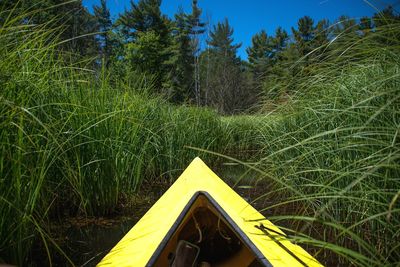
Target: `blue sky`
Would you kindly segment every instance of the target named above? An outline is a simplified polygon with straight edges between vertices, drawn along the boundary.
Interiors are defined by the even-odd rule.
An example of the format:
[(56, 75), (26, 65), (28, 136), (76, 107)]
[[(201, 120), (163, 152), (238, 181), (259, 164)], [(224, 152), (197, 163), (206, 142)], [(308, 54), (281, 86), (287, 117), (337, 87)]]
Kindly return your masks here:
[[(243, 45), (239, 50), (239, 55), (242, 59), (246, 59), (247, 55), (245, 49), (251, 45), (251, 37), (262, 29), (266, 30), (268, 34), (272, 35), (277, 27), (281, 26), (289, 32), (292, 26), (296, 27), (298, 19), (305, 15), (312, 17), (315, 22), (326, 17), (331, 22), (335, 20), (341, 15), (345, 15), (356, 18), (373, 15), (376, 11), (374, 7), (381, 9), (387, 5), (392, 3), (397, 11), (400, 5), (400, 0), (296, 0), (283, 0), (279, 1), (273, 0), (198, 0), (198, 5), (203, 11), (203, 18), (210, 20), (211, 24), (215, 24), (227, 17), (231, 26), (234, 28), (234, 41)], [(161, 8), (163, 13), (172, 18), (179, 6), (182, 6), (186, 12), (190, 12), (191, 8), (191, 0), (163, 0)], [(108, 7), (114, 20), (126, 8), (130, 7), (130, 0), (107, 0)], [(92, 12), (92, 6), (99, 3), (101, 0), (83, 0), (84, 5)]]

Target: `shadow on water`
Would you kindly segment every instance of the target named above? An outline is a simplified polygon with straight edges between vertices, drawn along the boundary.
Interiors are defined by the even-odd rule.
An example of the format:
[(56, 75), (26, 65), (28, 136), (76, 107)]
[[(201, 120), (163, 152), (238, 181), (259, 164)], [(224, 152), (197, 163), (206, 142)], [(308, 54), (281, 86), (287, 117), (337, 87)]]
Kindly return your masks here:
[[(64, 223), (52, 226), (52, 232), (57, 237), (55, 241), (76, 266), (95, 266), (118, 242), (136, 223), (169, 187), (169, 184), (153, 185), (137, 196), (140, 200), (123, 213), (130, 216), (109, 218), (69, 218)], [(261, 179), (257, 173), (250, 171), (246, 167), (235, 164), (227, 164), (215, 172), (246, 200), (250, 202), (265, 190), (265, 186), (260, 186), (258, 182)], [(34, 246), (31, 255), (31, 266), (49, 266), (44, 246)], [(52, 252), (52, 266), (69, 266), (64, 256), (56, 252)], [(254, 207), (262, 203), (251, 203)]]
[[(76, 266), (95, 266), (110, 250), (133, 226), (137, 222), (139, 218), (124, 218), (104, 219), (100, 219), (90, 220), (80, 224), (75, 222), (73, 223), (69, 222), (66, 226), (55, 225), (53, 230), (56, 236), (55, 240), (60, 247)], [(30, 256), (30, 266), (50, 266), (44, 247), (39, 241), (33, 249)], [(55, 250), (55, 248), (51, 248), (51, 257), (52, 266), (70, 266), (65, 257)], [(86, 219), (78, 219), (83, 222)]]
[(73, 262), (81, 266), (95, 266), (124, 235), (132, 228), (136, 221), (131, 219), (115, 222), (112, 226), (90, 225), (79, 228), (75, 227), (71, 227), (66, 233), (68, 238), (64, 244), (63, 249), (70, 257)]

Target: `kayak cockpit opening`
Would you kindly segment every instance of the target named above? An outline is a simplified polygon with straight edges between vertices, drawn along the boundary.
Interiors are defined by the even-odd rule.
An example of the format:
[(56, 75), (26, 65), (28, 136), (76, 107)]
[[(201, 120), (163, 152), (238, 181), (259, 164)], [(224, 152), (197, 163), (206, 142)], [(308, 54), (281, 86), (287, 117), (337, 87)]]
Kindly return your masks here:
[(200, 266), (204, 267), (213, 266), (252, 266), (250, 267), (263, 266), (259, 262), (255, 253), (246, 244), (234, 228), (209, 200), (207, 196), (200, 194), (192, 204), (175, 231), (170, 236), (161, 252), (159, 254), (153, 266), (171, 266), (175, 267)]

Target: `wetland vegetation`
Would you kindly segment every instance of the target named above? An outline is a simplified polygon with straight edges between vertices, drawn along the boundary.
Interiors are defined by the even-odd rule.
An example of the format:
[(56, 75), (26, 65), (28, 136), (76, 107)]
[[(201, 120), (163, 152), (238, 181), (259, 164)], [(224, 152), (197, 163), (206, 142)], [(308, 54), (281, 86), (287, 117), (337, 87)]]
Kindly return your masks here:
[[(321, 262), (328, 265), (381, 266), (397, 266), (400, 262), (400, 146), (399, 142), (400, 116), (400, 21), (398, 13), (390, 7), (369, 18), (358, 20), (343, 18), (332, 24), (325, 22), (314, 23), (308, 16), (301, 19), (291, 38), (280, 29), (275, 36), (268, 36), (263, 32), (255, 35), (247, 63), (237, 58), (228, 21), (219, 23), (210, 31), (209, 50), (183, 49), (204, 32), (196, 0), (191, 14), (179, 13), (173, 20), (154, 12), (157, 24), (146, 30), (137, 20), (148, 4), (157, 7), (156, 1), (142, 0), (113, 24), (92, 24), (101, 28), (90, 28), (90, 19), (97, 19), (83, 8), (79, 0), (55, 6), (24, 5), (25, 0), (15, 6), (13, 1), (4, 1), (0, 14), (0, 262), (22, 265), (28, 264), (33, 244), (41, 243), (44, 264), (51, 265), (55, 254), (61, 255), (67, 265), (74, 265), (73, 257), (61, 248), (53, 225), (77, 216), (88, 218), (117, 215), (122, 206), (135, 198), (145, 198), (145, 192), (158, 184), (169, 185), (197, 155), (219, 173), (229, 163), (240, 164), (239, 181), (228, 181), (240, 191), (248, 186), (256, 192), (250, 199), (267, 218), (282, 228), (297, 243), (305, 247)], [(72, 8), (82, 11), (73, 14), (88, 23), (74, 36), (69, 35), (69, 23), (59, 23), (58, 9)], [(224, 40), (224, 32), (229, 44), (225, 59), (219, 52)], [(104, 4), (97, 9), (97, 16), (108, 13)]]

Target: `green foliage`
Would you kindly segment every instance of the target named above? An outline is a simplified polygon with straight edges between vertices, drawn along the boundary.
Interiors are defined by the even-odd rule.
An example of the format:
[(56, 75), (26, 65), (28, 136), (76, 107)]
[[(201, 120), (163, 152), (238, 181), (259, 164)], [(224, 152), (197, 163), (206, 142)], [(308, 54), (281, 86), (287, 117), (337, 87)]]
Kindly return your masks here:
[[(392, 8), (388, 8), (379, 13), (375, 14), (373, 18), (363, 17), (359, 21), (342, 15), (335, 23), (331, 24), (325, 19), (321, 20), (315, 25), (311, 17), (306, 16), (299, 19), (297, 29), (292, 28), (294, 40), (286, 42), (284, 46), (272, 46), (266, 50), (268, 55), (272, 58), (264, 63), (258, 64), (257, 68), (264, 71), (261, 76), (253, 69), (254, 77), (258, 78), (257, 83), (262, 85), (264, 93), (267, 109), (272, 110), (278, 104), (302, 89), (301, 84), (301, 80), (312, 78), (319, 70), (323, 66), (342, 64), (343, 59), (347, 60), (351, 57), (353, 61), (359, 61), (366, 58), (370, 49), (365, 46), (354, 46), (349, 44), (367, 43), (371, 38), (383, 45), (391, 45), (395, 44), (394, 40), (398, 38), (396, 30), (389, 31), (384, 30), (392, 36), (386, 36), (382, 34), (373, 34), (384, 29), (379, 25), (396, 25), (394, 23), (399, 20), (399, 16), (395, 15)], [(285, 40), (285, 37), (280, 39), (278, 29), (274, 36), (269, 37), (273, 45), (279, 39)], [(252, 52), (257, 45), (248, 49), (250, 62), (253, 67), (255, 62)], [(341, 49), (346, 46), (348, 49)], [(360, 51), (364, 49), (365, 52)]]
[[(400, 255), (397, 242), (399, 237), (400, 213), (398, 198), (400, 186), (398, 158), (400, 154), (398, 147), (398, 127), (400, 118), (399, 93), (400, 78), (399, 71), (399, 39), (393, 39), (398, 33), (398, 23), (377, 28), (364, 39), (351, 33), (341, 35), (340, 45), (329, 51), (325, 61), (320, 63), (312, 69), (312, 76), (297, 77), (298, 89), (292, 99), (278, 109), (279, 119), (274, 121), (263, 133), (264, 155), (258, 163), (258, 167), (268, 178), (269, 184), (275, 184), (274, 189), (265, 195), (272, 203), (264, 208), (271, 213), (269, 219), (282, 224), (289, 225), (287, 231), (293, 233), (293, 239), (314, 249), (320, 260), (327, 265), (333, 264), (328, 260), (336, 256), (341, 264), (361, 266), (397, 266), (400, 261)], [(391, 45), (382, 46), (382, 42)]]
[[(90, 215), (111, 214), (121, 198), (138, 190), (143, 183), (156, 179), (171, 181), (197, 155), (216, 166), (220, 160), (204, 150), (252, 159), (258, 164), (249, 166), (263, 174), (269, 185), (265, 210), (276, 223), (284, 222), (295, 241), (309, 246), (322, 261), (328, 258), (339, 258), (341, 264), (363, 266), (389, 266), (399, 264), (399, 151), (398, 131), (400, 118), (399, 109), (399, 18), (390, 7), (371, 19), (363, 18), (359, 25), (353, 20), (344, 17), (333, 26), (323, 19), (315, 25), (310, 17), (303, 17), (294, 31), (295, 41), (289, 43), (287, 33), (279, 28), (272, 37), (262, 32), (254, 36), (252, 47), (248, 48), (250, 65), (244, 64), (236, 55), (239, 44), (234, 44), (233, 31), (227, 20), (216, 25), (210, 35), (209, 49), (201, 52), (201, 83), (196, 92), (201, 92), (201, 103), (215, 108), (221, 113), (231, 114), (243, 111), (255, 103), (255, 81), (263, 86), (273, 101), (274, 115), (220, 117), (210, 109), (171, 105), (153, 93), (166, 95), (178, 103), (194, 97), (190, 92), (196, 77), (196, 59), (199, 55), (198, 36), (203, 31), (197, 2), (193, 1), (192, 14), (179, 13), (172, 22), (160, 13), (160, 1), (144, 0), (134, 3), (112, 30), (105, 0), (96, 9), (96, 23), (79, 1), (59, 4), (49, 1), (20, 1), (15, 9), (11, 1), (1, 1), (0, 26), (0, 144), (0, 260), (24, 266), (34, 238), (42, 240), (51, 260), (50, 246), (57, 248), (57, 243), (49, 234), (49, 219), (79, 214)], [(92, 55), (99, 53), (107, 64), (98, 72), (86, 70), (88, 63), (75, 54)], [(102, 31), (97, 35), (100, 51), (91, 32)], [(260, 81), (251, 76), (251, 72), (264, 78)], [(109, 50), (106, 43), (118, 40)]]
[(198, 83), (196, 77), (198, 74), (198, 62), (199, 44), (198, 35), (204, 33), (204, 28), (205, 24), (200, 20), (201, 10), (197, 5), (197, 0), (192, 0), (192, 14), (185, 14), (181, 8), (175, 16), (175, 30), (173, 33), (176, 47), (174, 52), (173, 61), (174, 70), (172, 74), (174, 86), (172, 100), (175, 102), (180, 103), (195, 99), (198, 100), (197, 92)]
[(207, 42), (211, 49), (215, 54), (224, 58), (225, 59), (234, 63), (238, 62), (237, 53), (237, 49), (241, 47), (241, 44), (233, 44), (234, 41), (232, 36), (233, 34), (233, 28), (229, 24), (226, 17), (223, 23), (218, 22), (216, 26), (214, 26), (213, 30), (210, 34), (210, 38)]
[(188, 15), (183, 12), (181, 9), (175, 16), (175, 25), (176, 29), (174, 33), (174, 38), (176, 46), (176, 50), (174, 52), (174, 64), (175, 68), (173, 74), (176, 81), (173, 99), (174, 102), (181, 103), (187, 101), (190, 97), (193, 98), (193, 92), (191, 92), (193, 88), (194, 80), (194, 56), (191, 37), (190, 38), (191, 26), (188, 22)]
[(60, 43), (58, 47), (59, 49), (70, 52), (74, 57), (76, 53), (81, 56), (92, 57), (97, 54), (97, 46), (94, 34), (96, 31), (96, 24), (94, 18), (82, 4), (82, 0), (76, 1), (62, 1), (52, 0), (34, 1), (30, 0), (24, 1), (14, 1), (6, 0), (0, 4), (1, 15), (0, 20), (9, 23), (11, 20), (6, 18), (12, 18), (13, 23), (29, 25), (32, 24), (47, 24), (52, 29), (58, 29), (57, 33), (59, 36)]
[[(289, 50), (287, 49), (288, 43), (288, 33), (280, 27), (276, 30), (274, 37), (268, 36), (264, 30), (254, 36), (252, 40), (252, 46), (247, 49), (248, 57), (252, 74), (253, 74), (254, 86), (260, 90), (268, 85), (277, 84), (277, 80), (285, 76), (286, 68), (283, 68), (281, 63), (286, 60), (284, 52)], [(267, 95), (271, 98), (276, 98), (277, 93), (270, 89)]]
[(141, 71), (145, 73), (148, 72), (149, 74), (154, 73), (160, 73), (161, 63), (160, 50), (162, 50), (160, 43), (161, 38), (156, 32), (150, 31), (145, 32), (141, 32), (136, 35), (136, 42), (128, 43), (125, 50), (126, 52), (125, 60), (131, 64), (131, 66), (136, 66)]
[(210, 48), (201, 54), (202, 76), (202, 94), (204, 103), (213, 107), (223, 114), (231, 114), (241, 112), (250, 107), (250, 104), (255, 96), (248, 85), (249, 83), (248, 78), (245, 74), (246, 69), (243, 65), (241, 61), (237, 56), (237, 50), (242, 44), (234, 44), (233, 36), (233, 30), (229, 24), (227, 19), (222, 23), (218, 23), (210, 34), (210, 38), (207, 42)]
[(271, 37), (267, 36), (267, 34), (263, 29), (261, 32), (252, 37), (252, 46), (246, 49), (248, 56), (248, 60), (254, 74), (257, 78), (266, 73), (268, 64), (270, 63), (271, 54), (273, 53), (272, 48), (272, 43), (273, 41)]
[(113, 48), (115, 45), (115, 41), (112, 36), (112, 23), (109, 10), (106, 3), (106, 0), (101, 0), (100, 6), (94, 6), (94, 16), (97, 24), (97, 28), (100, 32), (98, 39), (100, 54), (104, 63), (106, 67), (108, 67), (113, 53)]
[(143, 92), (152, 91), (153, 82), (148, 82), (147, 77), (133, 72), (127, 77), (121, 77), (116, 87), (111, 87), (108, 73), (103, 69), (102, 75), (97, 77), (90, 72), (66, 63), (56, 44), (53, 33), (41, 25), (13, 25), (19, 18), (5, 23), (0, 29), (0, 82), (3, 86), (0, 96), (0, 214), (0, 260), (25, 266), (33, 240), (41, 240), (48, 251), (49, 263), (52, 256), (50, 247), (58, 247), (56, 241), (49, 234), (49, 220), (70, 215), (103, 215), (113, 213), (120, 199), (138, 190), (143, 181), (160, 180), (176, 178), (181, 170), (187, 166), (194, 157), (200, 156), (210, 163), (217, 164), (218, 160), (214, 156), (192, 150), (187, 147), (195, 147), (225, 153), (228, 144), (222, 123), (216, 113), (207, 109), (171, 106), (159, 98), (151, 98)]
[(377, 28), (378, 27), (388, 25), (396, 25), (396, 23), (398, 23), (400, 19), (400, 14), (399, 16), (398, 11), (396, 15), (392, 6), (389, 5), (389, 6), (380, 12), (376, 13), (373, 18), (373, 22)]
[(169, 34), (168, 22), (168, 18), (164, 15), (161, 14), (160, 5), (161, 7), (161, 0), (141, 0), (136, 3), (131, 0), (131, 6), (130, 10), (127, 10), (120, 16), (118, 24), (122, 25), (123, 31), (126, 35), (126, 39), (132, 38), (134, 40), (137, 33), (149, 31), (154, 31), (163, 38)]
[(356, 35), (357, 33), (358, 28), (359, 28), (355, 20), (347, 16), (340, 16), (337, 21), (334, 25), (333, 30), (336, 36), (344, 34), (348, 36), (352, 34), (352, 35)]
[(297, 30), (293, 28), (292, 29), (293, 34), (296, 41), (296, 46), (298, 50), (301, 55), (306, 55), (312, 51), (312, 47), (311, 45), (313, 40), (315, 36), (314, 26), (314, 22), (312, 18), (308, 16), (303, 16), (305, 17), (300, 18), (298, 22), (298, 30)]
[(123, 59), (130, 69), (136, 69), (145, 74), (149, 74), (153, 75), (155, 88), (157, 88), (157, 92), (164, 94), (169, 91), (171, 85), (170, 72), (173, 61), (172, 57), (174, 48), (174, 41), (171, 32), (172, 23), (166, 16), (161, 14), (160, 6), (161, 0), (141, 0), (137, 3), (131, 2), (131, 9), (126, 11), (118, 20), (117, 25), (121, 25), (121, 30), (125, 37), (125, 50)]

